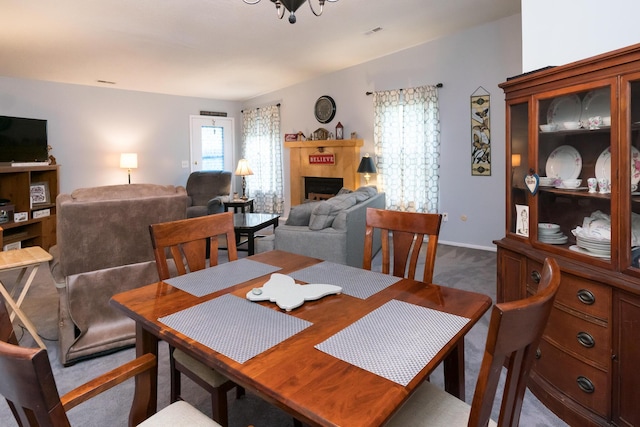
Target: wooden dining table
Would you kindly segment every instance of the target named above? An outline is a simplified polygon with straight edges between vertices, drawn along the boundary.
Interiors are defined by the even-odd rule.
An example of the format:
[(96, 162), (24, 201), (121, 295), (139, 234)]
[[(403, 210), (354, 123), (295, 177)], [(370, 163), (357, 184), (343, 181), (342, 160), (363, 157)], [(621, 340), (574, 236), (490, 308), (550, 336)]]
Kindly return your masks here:
[[(464, 337), (493, 303), (489, 296), (458, 289), (406, 279), (401, 279), (366, 298), (359, 298), (343, 293), (328, 296), (312, 301), (305, 301), (303, 305), (290, 311), (284, 311), (271, 301), (245, 302), (247, 293), (264, 285), (272, 275), (267, 274), (200, 296), (196, 296), (166, 282), (159, 282), (115, 295), (110, 303), (136, 322), (136, 352), (138, 356), (148, 353), (158, 354), (158, 340), (163, 340), (189, 354), (258, 396), (290, 413), (295, 418), (312, 426), (382, 426), (437, 366), (444, 363), (445, 389), (463, 400), (465, 395), (464, 376)], [(401, 384), (357, 366), (316, 347), (391, 301), (397, 301), (465, 318), (466, 323), (428, 360), (406, 384)], [(167, 317), (231, 295), (241, 298), (241, 304), (256, 304), (308, 322), (309, 326), (241, 363), (165, 324)], [(136, 377), (134, 400), (130, 415), (130, 425), (135, 425), (157, 411), (157, 369)], [(322, 260), (276, 250), (258, 254), (245, 259), (280, 268), (277, 273), (289, 275), (323, 262)], [(255, 332), (248, 329), (242, 332), (248, 340)]]

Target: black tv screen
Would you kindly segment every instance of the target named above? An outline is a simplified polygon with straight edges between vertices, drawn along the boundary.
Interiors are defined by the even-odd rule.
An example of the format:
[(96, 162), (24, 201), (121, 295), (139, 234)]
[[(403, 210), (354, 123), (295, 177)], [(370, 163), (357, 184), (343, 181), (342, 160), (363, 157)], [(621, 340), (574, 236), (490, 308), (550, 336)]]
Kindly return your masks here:
[(6, 116), (0, 116), (0, 163), (43, 162), (48, 160), (47, 121), (40, 119), (22, 118)]

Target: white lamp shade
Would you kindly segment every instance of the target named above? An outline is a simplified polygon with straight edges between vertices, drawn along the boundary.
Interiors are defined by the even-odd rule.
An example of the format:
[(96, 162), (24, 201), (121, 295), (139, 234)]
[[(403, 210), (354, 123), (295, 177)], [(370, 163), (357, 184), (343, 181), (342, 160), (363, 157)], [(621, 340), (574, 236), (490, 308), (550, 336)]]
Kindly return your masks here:
[(236, 170), (234, 175), (241, 176), (253, 175), (253, 173), (251, 169), (248, 164), (248, 161), (245, 159), (240, 159)]
[(137, 157), (137, 153), (121, 153), (120, 162), (120, 168), (127, 169), (134, 169), (138, 167)]

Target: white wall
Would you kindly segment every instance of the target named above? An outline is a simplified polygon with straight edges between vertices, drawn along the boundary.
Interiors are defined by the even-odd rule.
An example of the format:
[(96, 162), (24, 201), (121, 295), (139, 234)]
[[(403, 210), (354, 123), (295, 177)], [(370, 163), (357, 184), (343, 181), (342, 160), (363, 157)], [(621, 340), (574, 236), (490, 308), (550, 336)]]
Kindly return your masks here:
[(636, 0), (521, 0), (523, 56), (523, 70), (527, 72), (551, 65), (553, 66), (562, 65), (634, 44), (640, 43), (640, 28), (638, 21), (640, 14), (640, 2)]
[[(440, 211), (449, 213), (449, 222), (444, 224), (441, 233), (441, 241), (475, 247), (494, 248), (492, 241), (504, 236), (505, 134), (504, 92), (496, 86), (508, 77), (521, 73), (521, 17), (516, 15), (508, 18), (409, 49), (345, 70), (253, 99), (242, 107), (249, 107), (281, 102), (282, 133), (303, 132), (307, 134), (321, 126), (333, 131), (339, 120), (345, 126), (345, 136), (354, 131), (366, 141), (362, 152), (373, 152), (373, 108), (371, 96), (364, 95), (368, 91), (402, 88), (443, 82), (444, 87), (439, 90), (442, 141), (440, 174), (441, 178)], [(492, 173), (490, 177), (471, 177), (470, 96), (480, 85), (491, 93)], [(333, 121), (326, 125), (319, 124), (314, 118), (313, 107), (317, 98), (325, 94), (334, 97), (338, 110)], [(289, 152), (285, 149), (285, 189), (289, 190)], [(286, 194), (288, 209), (290, 197)]]
[(201, 110), (214, 111), (227, 111), (230, 117), (235, 116), (237, 128), (240, 121), (238, 103), (85, 86), (0, 77), (0, 114), (23, 117), (47, 119), (49, 142), (53, 149), (52, 153), (60, 166), (60, 184), (62, 192), (70, 192), (76, 188), (127, 183), (127, 172), (119, 168), (120, 152), (138, 152), (138, 169), (132, 171), (132, 182), (185, 185), (190, 170), (181, 168), (181, 160), (189, 160), (189, 115), (198, 114)]
[[(126, 171), (119, 169), (119, 153), (133, 151), (139, 154), (139, 169), (132, 171), (132, 182), (185, 185), (190, 169), (181, 169), (181, 160), (189, 160), (189, 116), (203, 110), (226, 111), (236, 119), (236, 142), (240, 142), (241, 108), (281, 102), (282, 132), (287, 133), (301, 130), (307, 134), (321, 126), (314, 118), (313, 105), (319, 96), (328, 94), (337, 101), (337, 114), (332, 123), (322, 126), (334, 131), (338, 120), (345, 126), (345, 136), (355, 130), (365, 141), (363, 152), (373, 153), (373, 114), (372, 97), (364, 95), (367, 91), (409, 87), (442, 82), (445, 86), (439, 91), (442, 129), (440, 212), (448, 212), (450, 219), (442, 228), (441, 241), (468, 246), (493, 249), (492, 241), (504, 235), (504, 198), (505, 148), (504, 97), (497, 85), (508, 77), (521, 73), (521, 17), (517, 15), (419, 46), (257, 98), (243, 104), (230, 102), (0, 77), (0, 114), (47, 119), (53, 154), (61, 166), (61, 191), (68, 192), (80, 187), (126, 183)], [(470, 177), (470, 96), (480, 85), (492, 94), (492, 175), (488, 177)], [(285, 189), (289, 191), (289, 156), (285, 149)]]

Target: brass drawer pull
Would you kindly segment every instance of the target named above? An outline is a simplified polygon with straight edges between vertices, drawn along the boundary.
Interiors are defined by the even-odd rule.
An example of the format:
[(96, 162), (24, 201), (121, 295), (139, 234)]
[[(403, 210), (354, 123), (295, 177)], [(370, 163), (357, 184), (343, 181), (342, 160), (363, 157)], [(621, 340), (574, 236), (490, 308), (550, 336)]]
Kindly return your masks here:
[(541, 275), (538, 271), (534, 270), (531, 274), (531, 279), (532, 279), (534, 283), (539, 284), (539, 283), (541, 279)]
[(595, 391), (595, 387), (593, 383), (587, 378), (583, 376), (578, 376), (577, 381), (578, 386), (583, 392), (588, 393), (592, 393)]
[(591, 305), (595, 303), (595, 298), (594, 294), (590, 291), (585, 289), (580, 289), (577, 293), (577, 297), (582, 303), (587, 305)]
[(537, 348), (535, 355), (536, 360), (537, 359), (540, 359), (542, 357), (542, 353), (540, 348)]
[(585, 332), (579, 332), (577, 335), (577, 339), (579, 343), (583, 346), (587, 348), (591, 348), (595, 346), (595, 341), (594, 339), (589, 333)]

